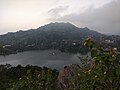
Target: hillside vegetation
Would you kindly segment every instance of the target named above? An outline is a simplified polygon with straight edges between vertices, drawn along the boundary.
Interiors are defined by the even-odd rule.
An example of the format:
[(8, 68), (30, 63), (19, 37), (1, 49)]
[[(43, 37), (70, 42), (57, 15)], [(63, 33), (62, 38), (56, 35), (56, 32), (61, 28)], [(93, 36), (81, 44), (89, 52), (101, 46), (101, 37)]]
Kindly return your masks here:
[[(25, 31), (20, 30), (20, 31), (14, 33), (10, 32), (6, 34), (2, 35), (0, 35), (0, 54), (3, 55), (15, 53), (24, 51), (33, 50), (38, 50), (53, 49), (57, 49), (63, 52), (69, 52), (73, 53), (82, 52), (80, 53), (86, 52), (86, 48), (85, 50), (82, 44), (85, 38), (90, 37), (95, 38), (93, 39), (97, 41), (97, 43), (103, 43), (103, 45), (107, 47), (109, 43), (110, 46), (117, 47), (119, 44), (120, 46), (120, 36), (112, 35), (114, 36), (105, 35), (89, 29), (87, 27), (83, 28), (79, 28), (69, 23), (51, 23), (40, 27), (36, 29), (33, 29)], [(79, 47), (81, 50), (80, 52), (78, 49)], [(3, 47), (5, 48), (2, 48)]]

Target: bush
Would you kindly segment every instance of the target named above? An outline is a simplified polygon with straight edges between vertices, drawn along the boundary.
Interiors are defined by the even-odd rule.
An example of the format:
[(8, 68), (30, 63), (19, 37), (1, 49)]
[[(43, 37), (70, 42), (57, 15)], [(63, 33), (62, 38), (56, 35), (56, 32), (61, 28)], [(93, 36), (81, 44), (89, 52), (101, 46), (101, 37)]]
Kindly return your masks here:
[(27, 70), (26, 75), (25, 75), (21, 77), (13, 83), (11, 85), (10, 89), (7, 90), (55, 90), (56, 82), (55, 83), (57, 74), (55, 73), (54, 72), (54, 71), (50, 69), (38, 71), (39, 70), (33, 70), (29, 69), (31, 70)]
[[(119, 59), (116, 57), (120, 55), (117, 55), (117, 51), (116, 51), (112, 48), (107, 49), (107, 50), (101, 47), (95, 48), (93, 48), (94, 45), (93, 44), (91, 40), (92, 39), (88, 39), (85, 43), (87, 46), (87, 47), (91, 49), (92, 55), (93, 59), (92, 57), (92, 62), (93, 62), (91, 66), (88, 68), (87, 69), (83, 68), (83, 69), (79, 71), (78, 76), (80, 78), (79, 82), (80, 80), (80, 90), (120, 90), (120, 68)], [(88, 42), (90, 43), (87, 43)]]

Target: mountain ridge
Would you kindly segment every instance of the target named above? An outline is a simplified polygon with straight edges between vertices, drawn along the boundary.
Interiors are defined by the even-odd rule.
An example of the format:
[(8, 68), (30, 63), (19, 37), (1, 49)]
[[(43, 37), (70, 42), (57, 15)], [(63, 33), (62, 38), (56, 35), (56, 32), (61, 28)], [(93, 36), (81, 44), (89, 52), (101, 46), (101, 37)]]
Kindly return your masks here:
[[(93, 38), (93, 39), (99, 43), (104, 43), (104, 44), (105, 47), (105, 45), (107, 46), (111, 44), (115, 47), (119, 45), (120, 45), (120, 36), (111, 36), (99, 33), (95, 31), (91, 30), (88, 28), (87, 27), (83, 28), (79, 28), (74, 25), (73, 25), (70, 23), (51, 23), (40, 27), (36, 29), (30, 29), (26, 31), (24, 31), (20, 30), (14, 33), (10, 33), (10, 32), (6, 34), (2, 35), (0, 35), (0, 46), (7, 47), (9, 47), (6, 49), (5, 49), (7, 53), (9, 50), (10, 54), (12, 50), (13, 51), (12, 53), (20, 51), (37, 50), (55, 49), (65, 52), (69, 52), (76, 53), (77, 50), (78, 52), (78, 48), (82, 47), (80, 48), (82, 49), (84, 40), (89, 37)], [(81, 50), (83, 52), (87, 50), (83, 50)], [(105, 44), (105, 43), (109, 43), (107, 44)], [(7, 46), (12, 46), (10, 47)]]
[(39, 35), (42, 33), (43, 34), (44, 33), (48, 33), (53, 32), (54, 35), (55, 32), (59, 32), (56, 34), (61, 33), (67, 33), (65, 34), (69, 33), (67, 34), (74, 33), (75, 35), (75, 31), (77, 35), (79, 33), (84, 34), (86, 33), (88, 37), (90, 34), (97, 34), (104, 35), (102, 34), (101, 34), (95, 31), (88, 29), (87, 27), (83, 28), (79, 28), (74, 25), (73, 25), (70, 23), (51, 23), (40, 27), (36, 29), (32, 29), (25, 31), (20, 30), (16, 32), (8, 32), (7, 34), (1, 35), (0, 36), (0, 43), (3, 43), (5, 41), (6, 43), (6, 40), (1, 41), (3, 40), (1, 39), (8, 39), (9, 42), (11, 38), (12, 39), (16, 39), (15, 38), (17, 39), (18, 37), (21, 38), (26, 37), (26, 35), (30, 36), (34, 36)]

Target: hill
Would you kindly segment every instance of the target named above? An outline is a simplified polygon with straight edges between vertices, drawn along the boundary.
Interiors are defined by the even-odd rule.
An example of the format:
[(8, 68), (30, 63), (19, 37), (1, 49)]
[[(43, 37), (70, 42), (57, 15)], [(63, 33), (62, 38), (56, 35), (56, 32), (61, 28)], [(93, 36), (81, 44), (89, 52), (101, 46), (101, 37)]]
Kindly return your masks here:
[(40, 41), (38, 42), (42, 41), (40, 42), (45, 41), (43, 42), (48, 41), (57, 41), (55, 40), (59, 41), (64, 39), (67, 40), (81, 40), (89, 36), (93, 36), (92, 37), (97, 39), (101, 37), (102, 36), (106, 36), (104, 35), (99, 33), (88, 29), (89, 28), (79, 28), (69, 23), (51, 23), (46, 25), (45, 25), (36, 29), (26, 30), (28, 31), (23, 31), (21, 30), (14, 33), (10, 32), (6, 34), (2, 35), (0, 35), (0, 43), (3, 44), (11, 44), (24, 43), (26, 42), (28, 44), (34, 43)]
[[(0, 44), (3, 46), (11, 46), (11, 49), (15, 51), (33, 50), (44, 49), (59, 49), (61, 50), (74, 45), (75, 46), (79, 47), (80, 43), (84, 41), (82, 40), (85, 40), (85, 38), (90, 37), (94, 38), (94, 40), (99, 41), (105, 41), (107, 38), (107, 40), (111, 40), (113, 39), (112, 36), (108, 36), (97, 32), (89, 29), (87, 27), (83, 28), (79, 28), (74, 25), (73, 25), (70, 23), (51, 23), (40, 27), (36, 29), (32, 29), (25, 31), (23, 31), (21, 30), (14, 33), (10, 32), (6, 34), (2, 35), (0, 35)], [(69, 49), (73, 50), (70, 48), (69, 48)]]

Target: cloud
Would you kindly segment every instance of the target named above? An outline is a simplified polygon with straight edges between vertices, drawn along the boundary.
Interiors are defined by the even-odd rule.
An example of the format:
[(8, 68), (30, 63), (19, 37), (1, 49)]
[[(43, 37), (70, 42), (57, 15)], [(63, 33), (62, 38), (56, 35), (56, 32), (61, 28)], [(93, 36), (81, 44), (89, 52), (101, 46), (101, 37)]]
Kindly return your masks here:
[[(110, 30), (109, 31), (114, 29), (115, 32), (119, 31), (115, 28), (119, 28), (119, 22), (118, 24), (119, 18), (119, 13), (120, 11), (118, 10), (120, 5), (120, 0), (119, 1), (117, 0), (0, 0), (0, 21), (1, 19), (0, 26), (0, 34), (3, 33), (10, 31), (16, 31), (20, 29), (24, 29), (26, 30), (30, 28), (36, 28), (47, 23), (52, 22), (56, 22), (63, 21), (70, 22), (80, 27), (88, 27), (91, 29), (97, 30), (103, 32), (109, 32), (106, 30)], [(109, 29), (108, 27), (109, 24)], [(112, 1), (114, 2), (111, 2)], [(112, 3), (109, 3), (110, 2)], [(110, 4), (107, 4), (108, 3)], [(104, 14), (101, 14), (102, 13)]]
[(61, 6), (54, 8), (50, 9), (47, 13), (47, 15), (49, 15), (50, 19), (49, 17), (50, 20), (55, 19), (57, 19), (66, 13), (66, 12), (69, 7), (70, 6)]
[(82, 13), (75, 14), (77, 13), (74, 13), (60, 17), (56, 19), (54, 17), (53, 21), (64, 21), (71, 22), (79, 26), (80, 27), (86, 27), (86, 26), (90, 28), (91, 29), (96, 30), (103, 33), (112, 34), (112, 33), (115, 34), (119, 32), (120, 32), (120, 0), (116, 0), (114, 1), (113, 1), (98, 8), (91, 7), (85, 11), (85, 12), (81, 14)]

